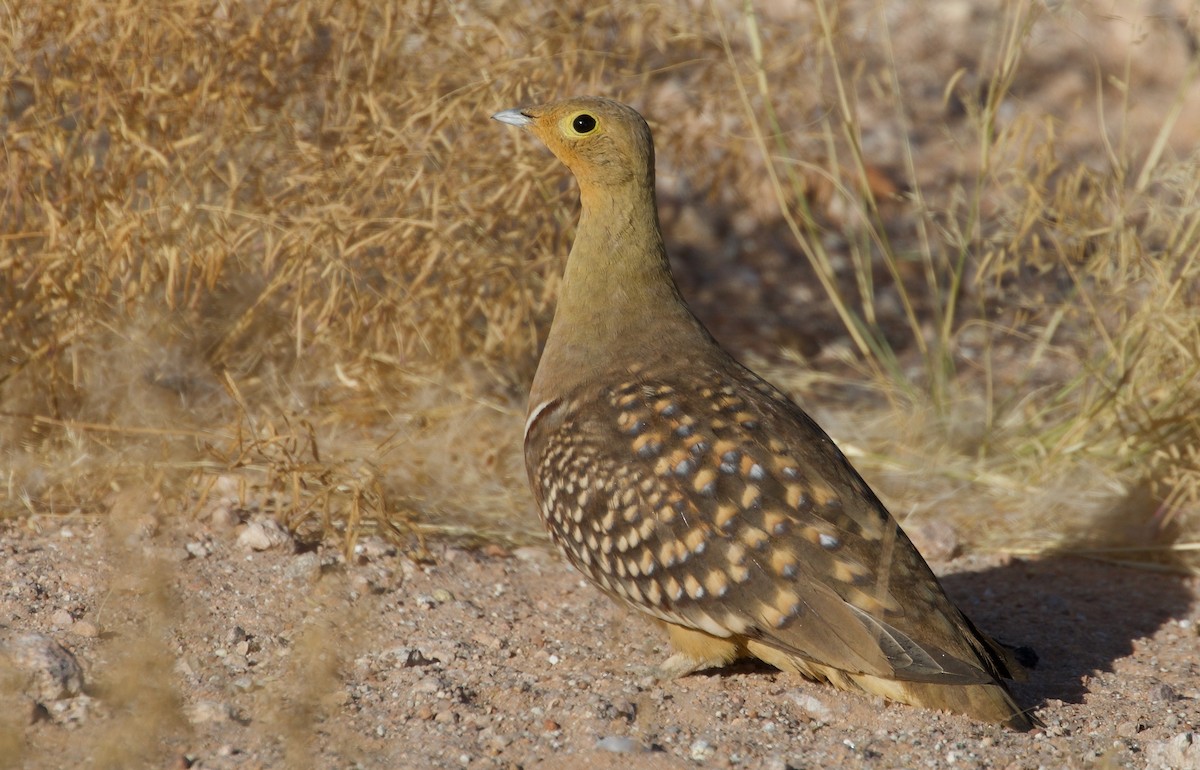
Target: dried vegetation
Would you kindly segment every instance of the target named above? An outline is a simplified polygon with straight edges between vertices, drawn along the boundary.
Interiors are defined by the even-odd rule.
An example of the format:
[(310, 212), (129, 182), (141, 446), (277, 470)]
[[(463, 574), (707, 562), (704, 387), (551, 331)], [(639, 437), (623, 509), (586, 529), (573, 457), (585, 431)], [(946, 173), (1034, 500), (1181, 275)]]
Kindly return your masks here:
[(531, 142), (487, 120), (495, 110), (586, 91), (612, 95), (643, 107), (657, 133), (663, 217), (685, 291), (727, 344), (761, 364), (816, 410), (901, 512), (946, 518), (976, 545), (1017, 550), (1133, 548), (1119, 558), (1188, 563), (1200, 514), (1200, 65), (1197, 10), (1182, 0), (1153, 18), (1134, 2), (1118, 2), (1107, 16), (1084, 3), (779, 3), (607, 4), (290, 2), (45, 1), (0, 10), (0, 158), (0, 514), (98, 513), (133, 502), (169, 515), (203, 515), (221, 495), (243, 509), (267, 509), (296, 531), (349, 544), (367, 527), (415, 544), (426, 534), (518, 542), (538, 535), (521, 468), (522, 404), (572, 233), (575, 195), (564, 170)]

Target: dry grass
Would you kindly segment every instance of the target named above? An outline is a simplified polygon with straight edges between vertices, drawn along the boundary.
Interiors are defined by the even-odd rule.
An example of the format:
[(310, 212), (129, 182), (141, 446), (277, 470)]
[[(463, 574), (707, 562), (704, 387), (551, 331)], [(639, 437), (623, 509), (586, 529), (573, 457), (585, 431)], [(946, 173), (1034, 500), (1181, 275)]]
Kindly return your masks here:
[[(704, 299), (732, 274), (681, 273), (705, 318), (745, 330), (726, 339), (755, 353), (802, 397), (852, 380), (885, 397), (821, 415), (897, 502), (931, 500), (978, 545), (1039, 550), (1135, 542), (1145, 559), (1193, 540), (1200, 503), (1200, 330), (1200, 215), (1195, 126), (1200, 124), (1196, 16), (1139, 18), (1132, 3), (1109, 19), (1081, 5), (1004, 4), (1004, 14), (963, 3), (889, 11), (877, 3), (566, 6), (505, 3), (189, 2), (26, 3), (6, 9), (0, 36), (4, 178), (0, 216), (0, 512), (106, 512), (133, 491), (183, 515), (200, 515), (219, 498), (273, 511), (292, 528), (352, 542), (362, 530), (522, 541), (538, 536), (519, 457), (523, 398), (549, 318), (574, 219), (572, 186), (549, 155), (486, 119), (499, 109), (581, 92), (607, 93), (643, 107), (657, 132), (667, 238), (734, 265), (772, 259), (786, 302), (765, 311)], [(754, 347), (781, 315), (795, 338), (817, 334), (819, 376), (781, 351)]]

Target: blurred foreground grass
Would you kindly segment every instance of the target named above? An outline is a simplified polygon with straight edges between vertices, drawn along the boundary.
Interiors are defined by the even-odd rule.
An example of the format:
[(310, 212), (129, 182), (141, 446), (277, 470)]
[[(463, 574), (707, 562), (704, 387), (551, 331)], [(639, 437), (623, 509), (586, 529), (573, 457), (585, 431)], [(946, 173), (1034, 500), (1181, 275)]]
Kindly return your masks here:
[(521, 542), (541, 535), (525, 489), (520, 442), (524, 399), (572, 233), (576, 201), (567, 173), (540, 148), (487, 120), (493, 111), (589, 91), (624, 99), (643, 109), (656, 133), (664, 224), (685, 292), (726, 343), (808, 404), (904, 518), (948, 520), (973, 546), (1021, 551), (1118, 548), (1116, 558), (1193, 563), (1200, 498), (1200, 98), (1197, 11), (1185, 2), (1154, 18), (1130, 1), (1101, 17), (1087, 5), (874, 2), (615, 4), (101, 1), (10, 4), (0, 11), (0, 137), (4, 169), (0, 210), (0, 515), (19, 516), (143, 506), (165, 516), (202, 516), (217, 503), (270, 511), (302, 535), (351, 542), (361, 531)]

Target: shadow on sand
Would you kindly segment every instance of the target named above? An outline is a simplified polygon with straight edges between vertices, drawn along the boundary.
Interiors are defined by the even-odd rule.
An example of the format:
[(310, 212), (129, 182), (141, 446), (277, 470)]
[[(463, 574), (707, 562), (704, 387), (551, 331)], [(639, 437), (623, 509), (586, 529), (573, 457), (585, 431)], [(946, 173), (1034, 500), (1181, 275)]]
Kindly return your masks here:
[(1098, 671), (1111, 671), (1114, 661), (1132, 654), (1137, 639), (1153, 635), (1167, 621), (1186, 614), (1193, 597), (1186, 577), (1118, 566), (1074, 557), (1051, 556), (1028, 561), (1018, 559), (1006, 565), (977, 571), (944, 575), (941, 579), (947, 593), (983, 632), (1010, 644), (1031, 646), (1040, 658), (1027, 683), (1014, 683), (1013, 690), (1020, 701), (1031, 706), (1052, 698), (1071, 703), (1081, 702), (1087, 690), (1085, 678)]

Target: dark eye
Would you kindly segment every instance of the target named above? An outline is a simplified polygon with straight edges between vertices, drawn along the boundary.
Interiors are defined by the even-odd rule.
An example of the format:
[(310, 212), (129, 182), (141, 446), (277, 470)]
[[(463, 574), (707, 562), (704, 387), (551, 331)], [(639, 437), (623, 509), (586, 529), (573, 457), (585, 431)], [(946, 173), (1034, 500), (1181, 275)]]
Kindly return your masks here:
[(589, 114), (584, 113), (575, 117), (572, 122), (572, 127), (578, 134), (588, 134), (596, 128), (597, 122), (595, 118)]

